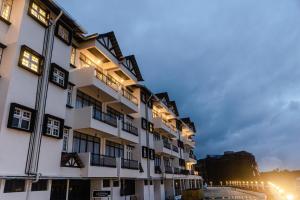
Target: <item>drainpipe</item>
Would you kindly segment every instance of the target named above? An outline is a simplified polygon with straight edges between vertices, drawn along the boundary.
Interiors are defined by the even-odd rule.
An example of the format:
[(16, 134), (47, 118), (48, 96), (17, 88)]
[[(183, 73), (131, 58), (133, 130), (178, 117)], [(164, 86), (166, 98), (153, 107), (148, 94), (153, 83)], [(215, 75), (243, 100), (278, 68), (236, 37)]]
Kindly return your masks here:
[[(145, 107), (145, 113), (147, 122), (149, 121), (149, 117), (148, 114), (149, 116), (148, 109), (148, 104), (151, 99), (153, 95), (152, 93), (148, 99), (147, 99)], [(152, 178), (150, 176), (150, 160), (148, 155), (147, 160), (147, 175), (148, 179)], [(147, 127), (146, 132), (146, 146), (149, 148), (150, 147), (149, 142), (150, 144), (149, 139), (150, 141), (149, 134), (148, 127)], [(150, 195), (149, 184), (148, 182), (148, 190), (149, 198), (150, 200)], [(148, 124), (146, 125), (148, 126)]]
[[(54, 33), (57, 21), (64, 14), (61, 10), (59, 14), (47, 28), (45, 35), (43, 49), (44, 63), (42, 76), (38, 79), (38, 86), (36, 98), (36, 102), (35, 109), (37, 110), (37, 114), (36, 119), (34, 132), (31, 134), (27, 157), (25, 172), (28, 176), (32, 176), (32, 175), (36, 177), (34, 182), (38, 181), (41, 175), (38, 171), (38, 167), (40, 152), (41, 141), (42, 139), (43, 122), (45, 111), (47, 97), (50, 68), (51, 63), (53, 46), (54, 42)], [(27, 190), (26, 200), (28, 200), (30, 191)]]

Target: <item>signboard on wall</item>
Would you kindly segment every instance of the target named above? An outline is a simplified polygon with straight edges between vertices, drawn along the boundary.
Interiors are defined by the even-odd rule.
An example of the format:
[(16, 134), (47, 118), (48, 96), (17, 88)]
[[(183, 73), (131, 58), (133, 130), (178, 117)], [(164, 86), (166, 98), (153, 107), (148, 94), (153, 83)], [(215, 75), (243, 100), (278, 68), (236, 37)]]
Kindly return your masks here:
[(91, 197), (96, 198), (109, 197), (111, 195), (111, 191), (96, 190), (93, 191), (93, 196)]

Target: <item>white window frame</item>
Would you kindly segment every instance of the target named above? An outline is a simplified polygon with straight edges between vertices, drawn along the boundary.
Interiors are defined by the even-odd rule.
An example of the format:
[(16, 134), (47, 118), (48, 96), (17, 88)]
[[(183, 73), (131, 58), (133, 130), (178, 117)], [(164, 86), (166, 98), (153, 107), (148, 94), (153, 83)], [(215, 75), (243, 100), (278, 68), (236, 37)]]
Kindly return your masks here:
[(68, 147), (69, 135), (69, 129), (65, 128), (64, 127), (63, 134), (63, 145), (62, 150), (63, 152), (67, 152), (68, 151)]
[(126, 158), (130, 160), (133, 160), (133, 153), (134, 147), (130, 146), (126, 146)]
[(72, 106), (73, 100), (73, 88), (74, 86), (70, 84), (68, 84), (67, 89), (67, 105)]
[(28, 50), (24, 50), (22, 53), (21, 58), (21, 63), (23, 67), (24, 65), (24, 67), (29, 69), (37, 73), (39, 73), (40, 64), (41, 60), (40, 58), (29, 51)]
[(30, 9), (30, 14), (36, 18), (36, 19), (45, 25), (48, 26), (48, 12), (40, 7), (39, 5), (34, 2), (32, 2)]
[[(17, 126), (13, 126), (13, 124), (11, 125), (15, 128), (17, 128), (25, 130), (30, 130), (30, 129), (32, 114), (30, 111), (16, 107), (14, 108), (13, 121), (14, 119), (18, 119), (18, 121), (19, 121)], [(26, 128), (22, 127), (22, 123), (23, 121), (27, 121), (28, 123), (28, 127)]]
[(59, 137), (60, 135), (60, 127), (61, 125), (59, 120), (54, 119), (50, 117), (49, 116), (47, 123), (47, 129), (46, 131), (47, 135), (53, 136), (55, 137)]
[(8, 21), (10, 20), (11, 13), (13, 4), (13, 0), (2, 0), (1, 7), (1, 17)]
[(52, 80), (58, 84), (62, 86), (66, 85), (65, 84), (65, 75), (64, 71), (61, 70), (55, 67), (53, 69)]
[(71, 48), (70, 63), (75, 66), (76, 62), (76, 57), (77, 51), (75, 47), (73, 45)]

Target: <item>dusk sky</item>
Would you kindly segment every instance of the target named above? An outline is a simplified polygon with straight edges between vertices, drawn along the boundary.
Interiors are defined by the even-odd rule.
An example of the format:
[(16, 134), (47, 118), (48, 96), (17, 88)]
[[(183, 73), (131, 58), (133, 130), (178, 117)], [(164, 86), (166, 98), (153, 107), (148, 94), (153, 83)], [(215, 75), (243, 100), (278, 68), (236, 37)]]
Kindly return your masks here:
[(231, 150), (235, 151), (246, 150), (255, 155), (261, 170), (270, 170), (276, 168), (300, 169), (300, 0), (190, 0), (186, 1), (178, 0), (84, 0), (59, 0), (58, 3), (64, 7), (89, 33), (114, 31), (124, 55), (135, 54), (147, 86), (155, 92), (168, 92), (171, 99), (176, 100), (181, 117), (190, 116), (195, 123), (198, 132), (196, 138), (197, 143), (196, 154), (200, 159), (208, 154), (221, 154), (225, 151)]

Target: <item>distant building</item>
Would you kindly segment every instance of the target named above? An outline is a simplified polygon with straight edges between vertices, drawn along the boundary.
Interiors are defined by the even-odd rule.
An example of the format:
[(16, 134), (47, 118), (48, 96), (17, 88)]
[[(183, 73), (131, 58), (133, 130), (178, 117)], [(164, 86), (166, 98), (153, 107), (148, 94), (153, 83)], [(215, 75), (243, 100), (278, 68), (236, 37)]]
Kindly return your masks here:
[(252, 154), (245, 151), (236, 152), (228, 151), (223, 153), (225, 155), (209, 155), (204, 159), (198, 160), (197, 166), (198, 170), (203, 178), (205, 182), (210, 183), (208, 182), (213, 182), (213, 184), (220, 184), (220, 180), (224, 183), (231, 180), (256, 180), (259, 175), (258, 167), (255, 158)]

